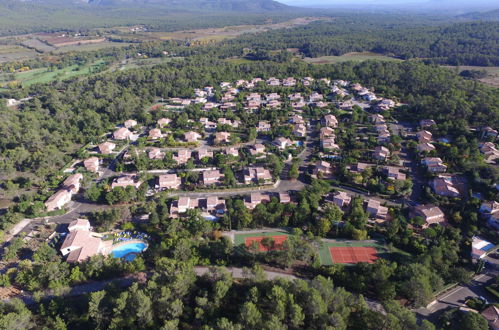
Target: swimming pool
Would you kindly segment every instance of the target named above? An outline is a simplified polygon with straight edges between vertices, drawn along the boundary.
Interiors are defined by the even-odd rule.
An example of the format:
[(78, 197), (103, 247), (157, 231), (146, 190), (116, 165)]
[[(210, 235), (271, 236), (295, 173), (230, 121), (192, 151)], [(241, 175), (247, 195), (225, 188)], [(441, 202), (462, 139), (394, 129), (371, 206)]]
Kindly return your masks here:
[(142, 252), (147, 248), (147, 244), (142, 242), (133, 242), (122, 245), (121, 245), (111, 250), (111, 253), (112, 257), (117, 258), (123, 258), (127, 261), (132, 261), (138, 254)]

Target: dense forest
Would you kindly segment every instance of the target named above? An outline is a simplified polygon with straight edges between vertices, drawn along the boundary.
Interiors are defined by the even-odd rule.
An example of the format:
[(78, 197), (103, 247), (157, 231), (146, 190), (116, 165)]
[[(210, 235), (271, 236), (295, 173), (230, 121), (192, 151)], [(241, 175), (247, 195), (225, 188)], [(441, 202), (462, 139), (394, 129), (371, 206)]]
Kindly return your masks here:
[(268, 50), (291, 48), (297, 48), (306, 56), (310, 57), (327, 56), (332, 55), (336, 56), (351, 52), (370, 51), (390, 55), (404, 59), (420, 58), (433, 63), (456, 65), (467, 65), (488, 66), (499, 65), (499, 22), (481, 22), (446, 24), (432, 27), (430, 22), (410, 19), (409, 23), (403, 21), (401, 17), (394, 18), (388, 15), (362, 15), (364, 16), (336, 17), (333, 22), (316, 22), (306, 26), (293, 29), (272, 31), (255, 35), (247, 35), (225, 43), (239, 49), (243, 47), (250, 47)]

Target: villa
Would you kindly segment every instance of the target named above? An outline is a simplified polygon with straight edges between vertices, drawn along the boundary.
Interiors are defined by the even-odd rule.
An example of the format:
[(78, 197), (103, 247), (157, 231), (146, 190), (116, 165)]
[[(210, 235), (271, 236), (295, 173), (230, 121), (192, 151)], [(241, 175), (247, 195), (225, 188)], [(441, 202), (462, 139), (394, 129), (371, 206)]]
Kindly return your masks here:
[(99, 164), (99, 158), (97, 157), (90, 157), (83, 162), (85, 169), (90, 172), (94, 172), (94, 173), (98, 172)]
[(206, 148), (202, 148), (197, 151), (197, 160), (200, 161), (204, 158), (211, 158), (214, 156), (213, 152)]
[(131, 138), (132, 134), (126, 127), (121, 127), (123, 128), (120, 128), (113, 133), (113, 138), (116, 140), (126, 140)]
[(207, 186), (216, 184), (220, 183), (220, 179), (223, 177), (223, 173), (222, 175), (219, 170), (206, 170), (202, 172), (202, 176), (203, 184)]
[(244, 178), (245, 184), (250, 184), (251, 182), (258, 183), (260, 182), (267, 183), (272, 181), (272, 176), (269, 170), (262, 167), (250, 167), (244, 170)]
[(156, 128), (154, 128), (149, 131), (148, 139), (152, 140), (156, 140), (162, 138), (163, 136), (163, 135), (160, 129)]
[(324, 177), (328, 177), (332, 176), (333, 172), (333, 168), (329, 162), (323, 161), (318, 161), (315, 166), (313, 172), (313, 174), (317, 176), (320, 175)]
[(418, 216), (423, 218), (425, 222), (422, 228), (426, 228), (433, 224), (440, 224), (445, 222), (445, 215), (440, 208), (434, 205), (426, 204), (428, 205), (419, 205), (414, 207), (411, 212), (411, 216), (414, 217)]
[(64, 188), (59, 190), (50, 197), (47, 200), (44, 204), (48, 212), (63, 208), (63, 206), (71, 201), (72, 195), (71, 189)]
[(343, 209), (349, 206), (351, 202), (351, 197), (345, 192), (341, 191), (339, 192), (333, 196), (333, 203), (338, 206), (338, 207)]
[(167, 189), (179, 189), (181, 185), (181, 179), (176, 175), (178, 174), (163, 174), (165, 175), (160, 175), (158, 178), (158, 183), (157, 188), (162, 189), (160, 190)]
[(327, 127), (330, 127), (334, 128), (338, 126), (338, 122), (337, 118), (333, 115), (330, 114), (325, 116), (324, 117), (321, 121), (321, 124)]
[(227, 132), (216, 132), (214, 138), (214, 143), (216, 144), (220, 144), (229, 143), (231, 134)]
[(99, 145), (98, 146), (99, 152), (104, 155), (109, 154), (114, 150), (116, 146), (114, 143), (110, 142), (105, 142)]
[(247, 208), (251, 210), (252, 210), (258, 205), (262, 203), (266, 203), (270, 201), (270, 196), (266, 194), (258, 193), (251, 193), (250, 195), (246, 197), (244, 203)]
[(137, 175), (129, 174), (124, 174), (114, 179), (111, 185), (111, 188), (114, 189), (118, 187), (126, 188), (126, 187), (130, 186), (135, 187), (137, 190), (142, 183)]
[(66, 260), (71, 263), (84, 261), (93, 256), (103, 252), (103, 243), (99, 234), (90, 231), (90, 225), (87, 219), (77, 219), (70, 223), (68, 228), (70, 233), (66, 237), (60, 249), (63, 256), (67, 256)]
[(388, 215), (388, 208), (381, 205), (380, 201), (372, 199), (371, 199), (367, 201), (366, 212), (368, 213), (371, 218), (380, 219), (386, 219)]
[(265, 146), (262, 144), (258, 143), (258, 144), (253, 145), (250, 150), (249, 149), (251, 155), (254, 156), (265, 153)]
[(293, 145), (293, 143), (290, 139), (282, 137), (280, 137), (276, 139), (271, 143), (280, 149), (283, 150)]
[(164, 159), (164, 154), (162, 153), (160, 148), (151, 148), (148, 153), (148, 158), (152, 160)]
[(191, 131), (184, 133), (184, 140), (187, 142), (197, 142), (201, 137), (201, 135), (199, 133)]
[(137, 125), (137, 121), (131, 119), (124, 122), (124, 127), (127, 128), (131, 128)]
[(177, 152), (177, 156), (173, 156), (173, 160), (175, 160), (179, 165), (187, 163), (191, 158), (192, 153), (191, 152), (189, 149), (181, 149)]
[(170, 124), (171, 123), (171, 119), (167, 118), (162, 118), (157, 121), (158, 126), (161, 128)]
[(390, 153), (389, 149), (383, 146), (377, 146), (373, 154), (373, 158), (377, 160), (385, 160), (389, 157)]

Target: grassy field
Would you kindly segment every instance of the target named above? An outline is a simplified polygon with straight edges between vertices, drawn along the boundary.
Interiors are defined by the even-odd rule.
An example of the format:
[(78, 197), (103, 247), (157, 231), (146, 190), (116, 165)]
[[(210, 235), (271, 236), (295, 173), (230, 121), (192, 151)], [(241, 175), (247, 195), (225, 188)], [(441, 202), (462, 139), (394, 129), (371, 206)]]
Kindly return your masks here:
[(224, 60), (230, 63), (238, 65), (241, 64), (248, 64), (254, 62), (252, 61), (247, 59), (241, 58), (233, 58)]
[[(29, 86), (33, 84), (40, 83), (46, 83), (55, 80), (59, 80), (71, 78), (76, 76), (83, 75), (90, 73), (92, 69), (97, 67), (105, 62), (101, 60), (95, 62), (90, 65), (82, 66), (75, 65), (71, 66), (61, 69), (52, 71), (48, 68), (41, 68), (15, 74), (15, 81), (19, 82), (24, 86)], [(0, 85), (4, 85), (8, 83), (4, 76), (0, 75)]]
[(361, 53), (350, 53), (339, 56), (325, 56), (314, 58), (304, 58), (304, 61), (311, 64), (331, 64), (350, 61), (363, 61), (370, 60), (393, 61), (402, 61), (398, 59), (380, 54), (368, 52), (363, 52)]
[(487, 72), (487, 76), (484, 78), (478, 80), (482, 82), (482, 83), (490, 85), (495, 87), (499, 87), (499, 67), (491, 67), (471, 66), (443, 66), (443, 67), (452, 69), (453, 70), (457, 70), (461, 72), (465, 70), (484, 70)]
[(119, 47), (125, 47), (130, 45), (130, 43), (113, 42), (108, 41), (104, 42), (103, 42), (91, 44), (73, 45), (69, 46), (65, 46), (61, 47), (53, 52), (58, 54), (73, 51), (93, 51), (102, 49), (106, 48)]
[(0, 63), (5, 62), (15, 61), (22, 60), (35, 57), (37, 55), (36, 51), (21, 46), (13, 45), (0, 45)]

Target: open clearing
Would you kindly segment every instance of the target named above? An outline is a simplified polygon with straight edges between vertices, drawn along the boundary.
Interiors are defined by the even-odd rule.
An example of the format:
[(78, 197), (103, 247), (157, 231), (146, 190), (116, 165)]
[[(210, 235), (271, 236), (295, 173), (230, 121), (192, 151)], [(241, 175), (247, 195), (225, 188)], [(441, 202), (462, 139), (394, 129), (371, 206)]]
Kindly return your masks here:
[(455, 71), (456, 68), (461, 72), (465, 70), (484, 70), (487, 72), (487, 76), (484, 78), (478, 80), (482, 82), (483, 83), (491, 86), (498, 87), (499, 87), (499, 67), (493, 67), (473, 66), (442, 66), (447, 68), (454, 69)]
[[(27, 86), (38, 83), (46, 83), (55, 80), (59, 80), (71, 78), (73, 77), (90, 73), (93, 69), (105, 63), (101, 60), (93, 63), (89, 65), (83, 66), (74, 65), (61, 69), (57, 69), (52, 71), (48, 68), (43, 68), (31, 70), (29, 71), (16, 73), (14, 76), (15, 77), (14, 81), (20, 82), (23, 86)], [(0, 74), (0, 85), (4, 85), (9, 82), (6, 78), (6, 74)]]
[(323, 56), (315, 58), (304, 58), (304, 61), (311, 64), (331, 64), (344, 62), (351, 61), (363, 61), (370, 60), (393, 61), (402, 61), (402, 60), (380, 54), (369, 52), (357, 52), (353, 53), (349, 53), (339, 56)]
[(15, 45), (0, 45), (0, 63), (5, 62), (24, 60), (35, 57), (37, 55), (36, 51), (21, 46)]
[(312, 22), (317, 21), (328, 21), (332, 18), (318, 17), (302, 17), (283, 22), (258, 25), (247, 25), (229, 26), (221, 28), (211, 28), (203, 29), (187, 30), (172, 32), (142, 32), (130, 34), (129, 36), (141, 40), (149, 40), (153, 39), (160, 40), (183, 40), (196, 41), (200, 43), (213, 42), (217, 42), (229, 38), (234, 38), (243, 34), (250, 33), (258, 33), (278, 29), (291, 28), (299, 26), (307, 25)]

